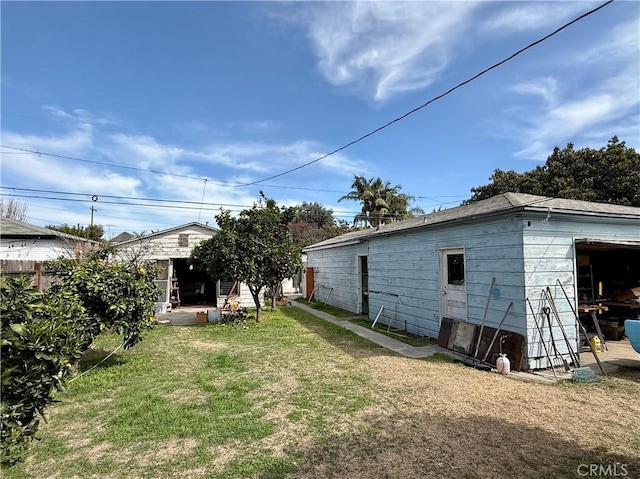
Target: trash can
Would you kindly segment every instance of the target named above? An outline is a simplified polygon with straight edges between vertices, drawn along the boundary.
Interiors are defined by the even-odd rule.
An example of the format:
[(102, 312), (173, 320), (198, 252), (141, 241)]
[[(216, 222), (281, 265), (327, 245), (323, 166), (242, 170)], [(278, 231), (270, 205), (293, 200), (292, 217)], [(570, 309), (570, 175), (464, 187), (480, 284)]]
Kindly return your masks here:
[(214, 308), (216, 309), (211, 309), (207, 311), (208, 317), (208, 322), (213, 323), (217, 323), (221, 321), (221, 310), (218, 308)]

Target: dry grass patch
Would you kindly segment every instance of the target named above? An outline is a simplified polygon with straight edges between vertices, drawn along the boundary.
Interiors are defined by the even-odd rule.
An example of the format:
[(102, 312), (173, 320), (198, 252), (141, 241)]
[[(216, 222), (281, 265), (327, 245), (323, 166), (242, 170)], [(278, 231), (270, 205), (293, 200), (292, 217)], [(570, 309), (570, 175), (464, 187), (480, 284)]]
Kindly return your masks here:
[[(119, 360), (104, 368), (98, 368), (71, 385), (61, 404), (52, 408), (52, 420), (43, 430), (44, 441), (35, 444), (32, 456), (23, 467), (9, 472), (8, 479), (52, 477), (185, 478), (379, 478), (537, 478), (577, 477), (577, 465), (592, 461), (627, 464), (630, 477), (640, 477), (640, 375), (633, 369), (595, 384), (550, 385), (524, 382), (458, 365), (401, 358), (335, 325), (328, 324), (294, 308), (282, 308), (276, 313), (267, 312), (267, 320), (244, 329), (221, 325), (192, 328), (157, 328), (132, 350), (120, 352)], [(111, 345), (108, 338), (103, 346), (107, 351)]]

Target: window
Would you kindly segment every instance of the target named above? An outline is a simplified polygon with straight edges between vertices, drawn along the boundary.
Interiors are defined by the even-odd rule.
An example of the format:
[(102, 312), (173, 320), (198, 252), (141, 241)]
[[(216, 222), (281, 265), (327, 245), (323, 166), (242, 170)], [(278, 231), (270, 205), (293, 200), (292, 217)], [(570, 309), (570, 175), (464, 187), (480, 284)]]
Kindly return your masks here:
[(457, 285), (462, 285), (465, 283), (464, 272), (464, 254), (447, 254), (447, 266), (448, 284)]
[[(228, 296), (233, 288), (233, 295), (240, 295), (240, 284), (235, 282), (234, 280), (228, 279), (222, 279), (220, 281), (219, 296)], [(235, 283), (235, 288), (234, 286)]]
[(189, 235), (187, 234), (179, 234), (178, 239), (178, 245), (181, 247), (187, 247), (189, 246), (189, 242), (188, 239)]

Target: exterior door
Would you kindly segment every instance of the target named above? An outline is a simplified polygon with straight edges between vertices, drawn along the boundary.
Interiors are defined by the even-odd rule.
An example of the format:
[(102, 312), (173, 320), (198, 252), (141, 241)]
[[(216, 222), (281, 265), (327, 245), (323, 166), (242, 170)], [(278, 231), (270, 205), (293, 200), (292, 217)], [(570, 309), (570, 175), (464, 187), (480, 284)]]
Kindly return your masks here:
[(369, 306), (368, 277), (368, 260), (367, 256), (358, 256), (359, 263), (360, 281), (360, 290), (361, 294), (360, 303), (360, 314), (369, 314)]
[(465, 260), (464, 249), (460, 248), (454, 249), (444, 249), (440, 251), (440, 274), (441, 296), (441, 308), (442, 316), (447, 318), (466, 321), (467, 317), (467, 300), (465, 278)]

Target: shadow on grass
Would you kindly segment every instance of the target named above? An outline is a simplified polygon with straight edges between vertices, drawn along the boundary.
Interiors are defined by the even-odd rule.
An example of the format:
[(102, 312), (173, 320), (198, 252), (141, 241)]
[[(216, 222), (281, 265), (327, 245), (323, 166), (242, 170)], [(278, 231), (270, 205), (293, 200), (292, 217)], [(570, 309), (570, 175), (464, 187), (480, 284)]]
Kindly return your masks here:
[(302, 298), (299, 298), (294, 301), (307, 306), (313, 309), (327, 313), (338, 318), (344, 318), (358, 316), (357, 314), (349, 311), (326, 304), (319, 301), (313, 300), (310, 301)]
[[(614, 377), (638, 383), (640, 383), (640, 359), (637, 363), (637, 367), (627, 365), (628, 361), (626, 361), (620, 365), (614, 370), (608, 373), (608, 377)], [(611, 364), (616, 364), (616, 360), (608, 362)]]
[(396, 356), (398, 355), (338, 325), (329, 322), (315, 316), (313, 314), (296, 307), (281, 308), (284, 315), (296, 321), (302, 326), (351, 356), (359, 358), (386, 356)]
[(113, 350), (109, 351), (102, 349), (93, 349), (93, 348), (86, 351), (81, 358), (78, 367), (78, 373), (84, 372), (92, 368), (99, 369), (103, 369), (124, 364), (126, 361), (119, 355), (119, 351), (109, 357)]
[(346, 477), (353, 479), (378, 477), (412, 479), (431, 477), (446, 478), (486, 478), (507, 477), (530, 478), (576, 478), (585, 476), (592, 464), (600, 471), (608, 471), (607, 477), (619, 476), (640, 477), (640, 459), (598, 447), (590, 449), (544, 429), (487, 416), (448, 417), (440, 415), (418, 414), (419, 415), (373, 416), (366, 419), (369, 427), (363, 433), (330, 435), (300, 447), (296, 452), (302, 460), (303, 468), (295, 474), (297, 478), (334, 477)]

